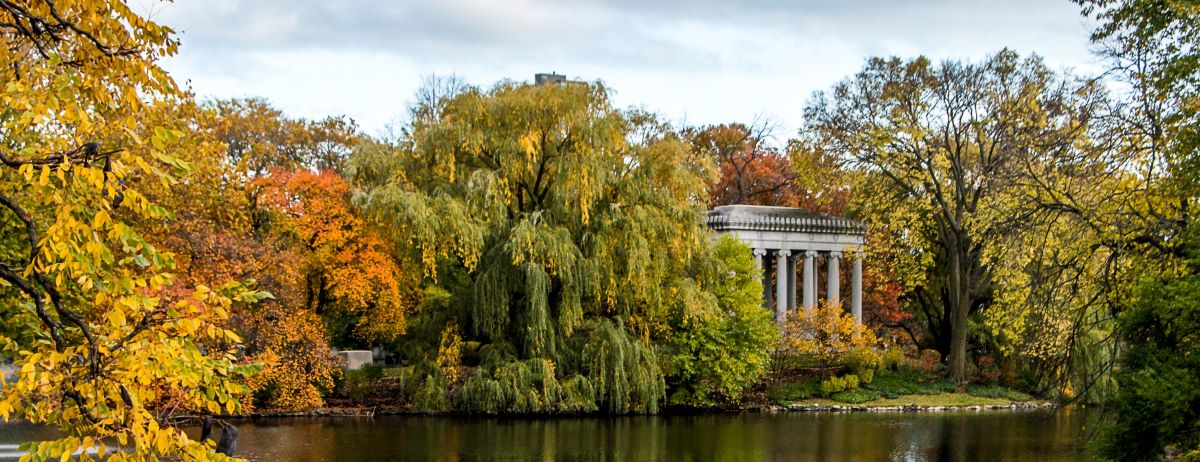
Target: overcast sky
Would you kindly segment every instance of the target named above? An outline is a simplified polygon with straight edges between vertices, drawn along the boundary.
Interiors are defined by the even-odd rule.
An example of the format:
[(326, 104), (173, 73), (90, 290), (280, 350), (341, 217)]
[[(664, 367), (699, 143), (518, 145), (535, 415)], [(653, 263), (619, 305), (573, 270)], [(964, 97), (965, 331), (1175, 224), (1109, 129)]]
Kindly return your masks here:
[(869, 56), (927, 56), (937, 59), (979, 59), (1004, 47), (1042, 55), (1050, 66), (1090, 75), (1100, 69), (1086, 43), (1090, 25), (1070, 0), (615, 0), (418, 0), (393, 2), (370, 0), (175, 0), (174, 4), (141, 0), (143, 11), (179, 32), (181, 51), (164, 66), (203, 97), (264, 96), (290, 115), (314, 118), (343, 113), (356, 119), (367, 133), (376, 133), (403, 112), (424, 75), (456, 74), (473, 84), (487, 87), (499, 79), (532, 80), (533, 73), (553, 71), (584, 80), (600, 80), (613, 89), (617, 106), (638, 105), (679, 123), (704, 124), (770, 118), (779, 122), (779, 138), (788, 138), (800, 123), (802, 106), (811, 94), (855, 73)]

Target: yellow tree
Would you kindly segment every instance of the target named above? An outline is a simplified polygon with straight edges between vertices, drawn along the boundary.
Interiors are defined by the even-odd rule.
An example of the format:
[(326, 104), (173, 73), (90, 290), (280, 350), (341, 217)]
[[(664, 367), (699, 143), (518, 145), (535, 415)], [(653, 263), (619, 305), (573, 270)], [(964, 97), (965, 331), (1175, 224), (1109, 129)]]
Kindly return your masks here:
[(998, 249), (1005, 239), (1028, 227), (1033, 216), (1046, 210), (1026, 200), (1027, 166), (1058, 158), (1070, 158), (1087, 139), (1088, 130), (1103, 97), (1095, 84), (1058, 77), (1036, 57), (1023, 58), (1006, 49), (979, 63), (945, 62), (937, 65), (926, 59), (873, 59), (854, 77), (836, 85), (829, 94), (819, 94), (805, 111), (806, 126), (802, 134), (807, 145), (839, 156), (868, 176), (878, 194), (858, 195), (863, 210), (889, 233), (900, 237), (922, 261), (926, 277), (911, 295), (927, 326), (946, 340), (938, 345), (948, 360), (952, 377), (962, 385), (968, 380), (967, 360), (970, 319), (985, 309), (993, 296), (996, 259), (1005, 255)]
[(187, 98), (155, 60), (175, 52), (177, 45), (168, 29), (138, 16), (124, 2), (30, 0), (0, 3), (0, 101), (0, 170), (0, 304), (11, 308), (0, 332), (3, 355), (20, 365), (19, 378), (0, 389), (0, 416), (53, 425), (65, 432), (60, 440), (27, 445), (34, 459), (68, 456), (76, 451), (105, 451), (114, 442), (121, 448), (106, 456), (111, 460), (147, 460), (161, 458), (218, 459), (223, 457), (168, 423), (174, 412), (238, 413), (245, 387), (236, 382), (252, 368), (233, 364), (232, 347), (241, 339), (221, 326), (233, 301), (253, 302), (265, 296), (232, 284), (213, 290), (201, 285), (186, 292), (170, 292), (172, 256), (157, 250), (131, 224), (170, 216), (138, 190), (142, 184), (171, 184), (188, 166), (172, 154), (180, 142), (180, 129), (153, 114)]
[[(255, 406), (293, 410), (311, 409), (323, 405), (321, 389), (331, 389), (340, 370), (330, 349), (325, 321), (308, 303), (309, 269), (332, 255), (314, 256), (300, 239), (291, 238), (284, 225), (273, 231), (267, 228), (273, 201), (259, 201), (264, 194), (282, 199), (287, 192), (272, 193), (276, 182), (267, 172), (285, 166), (294, 167), (308, 159), (309, 155), (290, 156), (287, 152), (317, 152), (325, 135), (305, 133), (311, 122), (289, 119), (260, 100), (237, 100), (195, 105), (176, 105), (168, 116), (182, 124), (188, 147), (178, 152), (196, 167), (186, 181), (166, 187), (147, 188), (147, 195), (173, 212), (173, 219), (146, 221), (151, 242), (174, 253), (179, 276), (172, 290), (186, 291), (195, 286), (212, 285), (221, 281), (254, 279), (257, 288), (275, 294), (273, 298), (251, 306), (235, 307), (226, 325), (244, 338), (243, 361), (261, 364), (263, 370), (246, 382), (252, 389)], [(313, 214), (306, 218), (318, 223), (322, 218)]]

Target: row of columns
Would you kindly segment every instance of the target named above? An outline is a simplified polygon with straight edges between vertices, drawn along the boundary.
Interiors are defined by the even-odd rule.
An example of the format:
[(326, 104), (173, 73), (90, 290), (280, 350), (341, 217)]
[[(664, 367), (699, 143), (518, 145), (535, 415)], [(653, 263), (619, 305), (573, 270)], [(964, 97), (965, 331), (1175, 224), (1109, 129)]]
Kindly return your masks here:
[[(794, 258), (802, 255), (793, 256), (793, 251), (785, 249), (772, 251), (762, 248), (753, 250), (757, 264), (764, 269), (764, 301), (766, 306), (770, 306), (774, 294), (775, 316), (777, 321), (781, 323), (785, 320), (786, 313), (796, 307), (796, 292), (795, 288), (796, 272)], [(817, 301), (815, 259), (818, 255), (818, 251), (808, 250), (802, 253), (803, 258), (801, 304), (805, 312), (810, 314)], [(828, 303), (840, 306), (840, 262), (843, 252), (833, 251), (828, 253), (827, 264), (827, 282), (826, 291)], [(857, 322), (862, 323), (862, 251), (856, 252), (853, 261), (851, 281), (851, 312)], [(770, 263), (765, 259), (773, 252), (776, 260), (775, 285), (775, 294), (771, 293), (769, 274)]]

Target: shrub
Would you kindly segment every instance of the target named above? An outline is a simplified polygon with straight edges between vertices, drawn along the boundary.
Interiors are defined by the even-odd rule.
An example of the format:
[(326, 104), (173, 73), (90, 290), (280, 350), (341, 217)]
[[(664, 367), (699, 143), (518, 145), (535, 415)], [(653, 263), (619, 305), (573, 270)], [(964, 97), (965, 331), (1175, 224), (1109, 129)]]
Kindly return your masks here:
[(853, 374), (840, 377), (832, 377), (821, 382), (820, 389), (823, 396), (830, 396), (839, 392), (856, 389), (859, 387), (859, 378)]
[(889, 348), (883, 353), (881, 363), (881, 369), (889, 371), (894, 371), (906, 364), (907, 358), (902, 349), (896, 347)]
[(680, 293), (672, 309), (670, 320), (671, 327), (666, 358), (668, 367), (666, 371), (671, 403), (696, 406), (704, 406), (737, 400), (746, 388), (758, 381), (768, 368), (770, 361), (769, 353), (778, 338), (778, 328), (770, 312), (762, 308), (760, 275), (761, 271), (752, 259), (750, 249), (731, 236), (723, 236), (717, 241), (710, 263), (697, 281), (684, 281), (678, 289)]
[(418, 389), (413, 400), (413, 405), (420, 410), (430, 412), (441, 412), (451, 410), (451, 403), (447, 393), (449, 386), (446, 377), (442, 374), (440, 370), (435, 370), (430, 374), (424, 377), (424, 381)]
[(845, 381), (839, 377), (832, 377), (822, 381), (820, 385), (822, 396), (829, 396), (833, 394), (845, 390)]
[(860, 372), (860, 378), (863, 385), (871, 383), (874, 379), (875, 371), (874, 369), (867, 369)]
[[(840, 306), (822, 303), (809, 314), (800, 311), (790, 313), (785, 323), (779, 353), (809, 357), (825, 367), (846, 363), (847, 356), (856, 350), (876, 348), (878, 344), (877, 336), (873, 330), (855, 321), (854, 317), (844, 312)], [(878, 358), (874, 362), (878, 365)]]
[(462, 344), (462, 339), (458, 327), (456, 323), (451, 323), (444, 329), (442, 333), (437, 356), (435, 361), (442, 374), (452, 383), (458, 381), (462, 368), (461, 354)]
[(992, 356), (985, 355), (978, 358), (975, 377), (977, 382), (993, 384), (998, 382), (1001, 376), (1001, 371)]
[(880, 398), (880, 394), (870, 390), (860, 389), (851, 389), (835, 393), (829, 397), (834, 401), (852, 404), (858, 404), (875, 400)]
[(928, 349), (921, 352), (917, 367), (921, 370), (927, 372), (933, 372), (938, 370), (941, 366), (941, 354), (935, 350)]
[(490, 414), (523, 413), (537, 412), (542, 413), (566, 413), (589, 412), (597, 410), (595, 389), (589, 379), (577, 375), (561, 382), (557, 379), (554, 362), (536, 358), (522, 361), (508, 362), (493, 368), (481, 367), (466, 382), (462, 390), (462, 403), (467, 410)]
[(381, 365), (373, 364), (364, 364), (358, 371), (349, 371), (348, 374), (352, 373), (356, 373), (369, 380), (378, 380), (384, 376), (384, 369)]
[(783, 330), (783, 336), (775, 353), (775, 360), (780, 373), (786, 368), (804, 364), (810, 367), (825, 368), (840, 366), (862, 383), (869, 383), (882, 363), (882, 356), (878, 348), (878, 340), (874, 331), (858, 322), (850, 315), (843, 312), (840, 306), (822, 303), (810, 315), (800, 311), (789, 314)]
[(959, 391), (958, 385), (953, 380), (946, 378), (942, 378), (929, 382), (929, 384), (935, 391), (935, 393), (953, 393)]
[(863, 383), (870, 383), (873, 378), (875, 370), (879, 368), (882, 363), (882, 356), (877, 349), (863, 346), (854, 349), (847, 353), (843, 359), (845, 365), (849, 371), (860, 377)]

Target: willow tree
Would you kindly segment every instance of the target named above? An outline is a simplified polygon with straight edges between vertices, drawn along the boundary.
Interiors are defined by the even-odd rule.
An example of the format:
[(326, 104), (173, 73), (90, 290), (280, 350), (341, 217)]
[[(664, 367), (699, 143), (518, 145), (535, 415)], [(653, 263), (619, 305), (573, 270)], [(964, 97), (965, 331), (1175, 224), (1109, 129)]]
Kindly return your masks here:
[[(549, 410), (587, 410), (578, 404), (579, 394), (592, 395), (598, 407), (609, 412), (653, 412), (664, 393), (663, 374), (649, 338), (665, 325), (670, 305), (680, 296), (675, 288), (690, 259), (708, 239), (701, 223), (706, 167), (690, 161), (688, 146), (650, 116), (614, 110), (601, 84), (533, 85), (502, 83), (487, 91), (468, 89), (413, 117), (398, 147), (361, 149), (352, 159), (355, 178), (362, 189), (360, 200), (375, 217), (389, 224), (396, 238), (417, 248), (429, 279), (436, 280), (443, 269), (452, 267), (467, 274), (465, 286), (454, 292), (454, 303), (464, 307), (467, 335), (485, 343), (483, 365), (468, 383), (464, 398), (469, 407), (497, 411), (528, 409), (525, 399), (513, 393), (513, 383), (535, 383), (547, 390), (538, 408)], [(545, 379), (568, 380), (576, 395), (561, 397)]]
[(926, 59), (871, 59), (859, 74), (836, 85), (830, 93), (819, 93), (805, 111), (806, 125), (801, 134), (809, 145), (837, 154), (868, 176), (878, 193), (860, 197), (859, 208), (912, 250), (923, 273), (910, 298), (927, 321), (928, 330), (943, 335), (952, 377), (961, 384), (967, 380), (967, 347), (971, 316), (987, 307), (993, 295), (996, 258), (1003, 258), (1003, 240), (1026, 228), (1029, 218), (1040, 209), (1025, 199), (1022, 190), (1027, 164), (1055, 157), (1067, 157), (1086, 136), (1097, 92), (1094, 87), (1055, 75), (1037, 57), (1021, 58), (1007, 49), (979, 63), (945, 62), (937, 65)]

